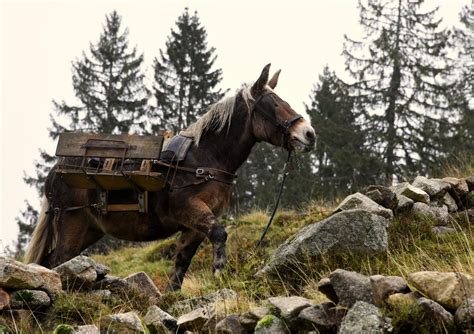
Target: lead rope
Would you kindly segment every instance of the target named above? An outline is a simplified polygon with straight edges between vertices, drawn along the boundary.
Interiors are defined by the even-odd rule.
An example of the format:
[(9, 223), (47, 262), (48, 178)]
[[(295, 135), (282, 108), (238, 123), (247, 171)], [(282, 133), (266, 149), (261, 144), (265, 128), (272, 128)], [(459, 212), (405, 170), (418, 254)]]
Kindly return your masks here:
[(279, 204), (282, 194), (285, 182), (287, 177), (289, 173), (289, 167), (292, 150), (288, 150), (288, 156), (283, 169), (283, 178), (281, 182), (279, 192), (271, 216), (261, 237), (259, 241), (256, 246), (257, 250), (260, 246), (264, 239), (266, 234), (268, 231), (273, 220)]

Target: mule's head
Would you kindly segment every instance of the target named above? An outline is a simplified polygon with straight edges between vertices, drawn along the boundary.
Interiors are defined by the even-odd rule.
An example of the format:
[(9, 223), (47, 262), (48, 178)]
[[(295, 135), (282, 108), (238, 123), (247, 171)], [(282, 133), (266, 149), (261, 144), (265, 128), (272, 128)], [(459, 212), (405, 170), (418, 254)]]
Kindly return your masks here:
[(292, 109), (290, 105), (278, 96), (274, 91), (277, 84), (280, 71), (277, 71), (269, 81), (269, 77), (270, 63), (263, 70), (260, 76), (251, 88), (251, 94), (254, 101), (251, 112), (252, 128), (253, 133), (257, 140), (268, 142), (276, 146), (284, 147), (288, 150), (294, 150), (306, 152), (311, 150), (315, 147), (316, 139), (315, 132), (310, 123)]

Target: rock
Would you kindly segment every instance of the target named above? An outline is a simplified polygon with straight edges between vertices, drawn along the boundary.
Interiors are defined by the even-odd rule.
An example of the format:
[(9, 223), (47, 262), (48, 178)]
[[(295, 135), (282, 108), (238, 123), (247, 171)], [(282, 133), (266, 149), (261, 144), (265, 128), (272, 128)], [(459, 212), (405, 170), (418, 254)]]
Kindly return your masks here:
[(73, 330), (72, 334), (99, 334), (100, 332), (96, 325), (83, 325), (81, 326), (79, 326)]
[(89, 289), (96, 282), (97, 278), (96, 264), (94, 260), (88, 257), (81, 255), (79, 255), (64, 263), (52, 269), (60, 274), (61, 279), (62, 283), (64, 289)]
[(268, 302), (277, 309), (277, 314), (281, 316), (285, 321), (290, 321), (298, 315), (301, 310), (312, 305), (311, 301), (305, 298), (297, 296), (291, 296), (289, 297), (274, 297), (268, 298)]
[(208, 308), (201, 307), (192, 311), (181, 316), (177, 320), (177, 324), (179, 331), (189, 330), (193, 331), (205, 332), (205, 326), (214, 315), (214, 311), (212, 309)]
[(418, 304), (429, 320), (431, 326), (435, 327), (439, 333), (444, 332), (451, 332), (454, 324), (453, 315), (447, 311), (439, 304), (432, 300), (422, 297), (417, 300)]
[(370, 276), (370, 280), (372, 291), (374, 305), (381, 307), (384, 306), (386, 299), (391, 295), (395, 293), (402, 293), (409, 292), (409, 289), (403, 278), (398, 276), (390, 276), (374, 275)]
[(155, 305), (151, 305), (148, 309), (146, 314), (144, 318), (144, 322), (151, 334), (158, 333), (175, 333), (177, 330), (177, 320), (169, 314), (161, 309)]
[(401, 195), (397, 195), (398, 203), (398, 205), (396, 209), (396, 213), (403, 213), (407, 212), (411, 210), (414, 204), (414, 201), (411, 199), (405, 196), (400, 194)]
[(103, 279), (95, 283), (92, 288), (94, 290), (110, 290), (113, 294), (122, 295), (126, 294), (132, 288), (129, 283), (122, 278), (108, 275)]
[(474, 191), (474, 175), (470, 175), (472, 176), (467, 177), (464, 179), (466, 183), (468, 186), (469, 191)]
[(446, 177), (442, 179), (442, 181), (447, 182), (452, 188), (457, 196), (460, 197), (468, 193), (469, 191), (469, 187), (465, 179), (461, 179), (452, 177)]
[(372, 289), (371, 285), (370, 278), (356, 272), (348, 271), (341, 269), (337, 269), (329, 274), (329, 278), (339, 300), (338, 306), (350, 307), (357, 301), (364, 301), (371, 304), (373, 301)]
[(94, 290), (90, 292), (93, 295), (95, 295), (99, 297), (103, 300), (107, 300), (111, 298), (112, 297), (112, 293), (110, 290), (104, 289), (100, 289), (102, 290)]
[(371, 185), (366, 187), (363, 192), (366, 196), (370, 198), (378, 204), (388, 209), (393, 210), (397, 208), (398, 204), (398, 200), (396, 194), (389, 188), (384, 186), (378, 185)]
[(415, 293), (411, 292), (409, 293), (397, 293), (389, 295), (386, 301), (386, 302), (392, 309), (396, 309), (403, 308), (408, 306), (412, 306), (417, 305), (417, 297)]
[(390, 221), (382, 217), (363, 210), (348, 210), (333, 215), (328, 218), (305, 227), (284, 242), (272, 255), (268, 263), (258, 272), (256, 276), (274, 275), (289, 278), (298, 276), (298, 270), (304, 270), (302, 263), (307, 263), (308, 258), (318, 262), (321, 255), (329, 254), (333, 255), (350, 254), (370, 254), (385, 251), (388, 245), (388, 236), (387, 229)]
[(321, 333), (334, 333), (338, 323), (340, 323), (343, 318), (345, 314), (345, 310), (342, 308), (333, 307), (335, 306), (331, 303), (321, 303), (323, 304), (314, 305), (306, 308), (302, 310), (298, 316), (299, 321), (301, 326), (300, 330), (309, 330), (307, 331), (315, 330)]
[(407, 182), (404, 182), (389, 188), (395, 192), (397, 196), (403, 195), (411, 199), (415, 202), (420, 202), (428, 204), (430, 199), (430, 197), (426, 192), (421, 189), (418, 188), (411, 185)]
[(97, 280), (102, 280), (111, 270), (110, 268), (104, 265), (99, 263), (95, 263), (95, 268), (97, 275)]
[(34, 309), (51, 305), (51, 300), (49, 296), (46, 292), (39, 290), (24, 290), (18, 290), (14, 291), (11, 295), (11, 302), (10, 307), (13, 309)]
[(269, 308), (261, 306), (262, 307), (256, 307), (251, 309), (247, 312), (243, 314), (240, 318), (241, 325), (247, 330), (251, 332), (253, 332), (258, 321), (267, 315), (268, 315), (272, 312)]
[(474, 207), (474, 191), (471, 191), (467, 194), (466, 194), (463, 200), (464, 202), (464, 207), (467, 209), (473, 209)]
[(282, 320), (273, 315), (267, 315), (258, 322), (255, 328), (255, 330), (254, 334), (285, 334), (290, 333), (288, 328), (286, 326)]
[(322, 278), (318, 283), (317, 287), (320, 292), (324, 294), (327, 298), (336, 304), (337, 304), (339, 300), (338, 299), (336, 292), (335, 292), (330, 280), (327, 276), (326, 278)]
[(238, 316), (234, 315), (230, 315), (218, 322), (215, 328), (215, 332), (218, 333), (238, 334), (242, 334), (247, 333), (245, 329), (241, 324)]
[(7, 307), (10, 303), (10, 295), (1, 288), (0, 289), (0, 311)]
[(433, 199), (440, 198), (451, 188), (450, 184), (442, 180), (436, 179), (429, 179), (423, 176), (417, 176), (412, 183), (413, 186), (420, 189), (424, 191)]
[(424, 203), (416, 202), (412, 209), (413, 214), (429, 219), (433, 220), (436, 226), (446, 225), (449, 219), (449, 215), (448, 210), (446, 206), (438, 207), (430, 206)]
[(389, 209), (387, 209), (380, 205), (375, 202), (368, 197), (358, 192), (357, 193), (347, 196), (339, 205), (334, 211), (334, 213), (345, 211), (349, 210), (358, 209), (370, 212), (381, 216), (387, 219), (393, 219), (393, 212)]
[(474, 298), (471, 297), (458, 308), (455, 313), (454, 319), (457, 327), (460, 332), (469, 333), (474, 330)]
[(432, 229), (433, 233), (437, 235), (442, 235), (451, 233), (455, 233), (456, 231), (455, 229), (451, 227), (441, 226), (434, 226)]
[(444, 204), (448, 208), (448, 212), (456, 212), (458, 209), (458, 207), (455, 200), (454, 199), (449, 193), (446, 193), (441, 200), (441, 203)]
[(238, 300), (238, 294), (234, 290), (228, 289), (222, 289), (203, 296), (188, 299), (180, 301), (172, 305), (168, 310), (172, 314), (181, 314), (189, 312), (197, 308), (202, 307), (208, 308), (209, 307), (214, 307), (218, 304), (223, 302), (234, 301)]
[(347, 313), (342, 322), (338, 333), (342, 334), (367, 333), (384, 333), (392, 330), (390, 319), (384, 318), (378, 308), (371, 304), (361, 301), (357, 301), (354, 305)]
[(107, 315), (101, 318), (100, 325), (101, 329), (109, 333), (115, 333), (119, 334), (126, 333), (145, 333), (145, 330), (142, 325), (139, 316), (134, 312), (128, 312), (126, 313), (122, 313)]
[(423, 294), (427, 296), (440, 304), (444, 307), (453, 310), (457, 309), (463, 302), (474, 295), (474, 280), (472, 276), (463, 273), (449, 272), (421, 271), (413, 273), (408, 276), (408, 282)]
[(132, 274), (125, 278), (125, 281), (153, 300), (157, 301), (161, 296), (161, 294), (153, 282), (148, 275), (144, 272), (137, 272), (139, 273)]
[(62, 287), (60, 277), (56, 272), (36, 264), (30, 264), (26, 265), (22, 263), (6, 257), (0, 257), (0, 287), (11, 289), (26, 289), (43, 290), (47, 292), (51, 298), (54, 298), (57, 294), (62, 293)]

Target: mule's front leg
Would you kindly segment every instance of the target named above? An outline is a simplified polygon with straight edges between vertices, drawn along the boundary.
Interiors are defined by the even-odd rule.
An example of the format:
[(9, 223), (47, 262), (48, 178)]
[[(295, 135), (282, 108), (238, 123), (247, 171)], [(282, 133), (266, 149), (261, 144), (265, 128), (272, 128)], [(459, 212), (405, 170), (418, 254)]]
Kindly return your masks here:
[(218, 223), (217, 219), (214, 216), (211, 226), (210, 230), (208, 234), (208, 237), (211, 242), (213, 246), (213, 270), (215, 275), (219, 275), (221, 271), (225, 266), (227, 262), (226, 249), (227, 232), (225, 230), (224, 226)]

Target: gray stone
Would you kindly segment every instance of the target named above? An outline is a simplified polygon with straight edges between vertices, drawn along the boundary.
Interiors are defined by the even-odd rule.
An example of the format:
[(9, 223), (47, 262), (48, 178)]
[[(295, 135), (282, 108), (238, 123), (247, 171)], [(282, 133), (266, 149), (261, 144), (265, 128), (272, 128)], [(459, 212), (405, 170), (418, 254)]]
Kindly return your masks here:
[(312, 330), (316, 330), (320, 333), (334, 333), (337, 325), (342, 319), (345, 313), (344, 309), (335, 307), (333, 303), (323, 303), (317, 305), (311, 306), (302, 310), (298, 316), (301, 325), (301, 329), (310, 331)]
[(104, 278), (111, 270), (110, 268), (104, 265), (99, 263), (95, 263), (95, 268), (97, 275), (97, 280), (100, 280)]
[(202, 307), (180, 316), (177, 320), (177, 324), (179, 331), (189, 330), (202, 332), (206, 331), (206, 326), (210, 320), (214, 317), (214, 309)]
[(418, 188), (411, 185), (407, 182), (404, 182), (389, 188), (397, 194), (397, 196), (403, 195), (411, 199), (415, 202), (422, 202), (427, 204), (430, 200), (430, 196), (424, 191), (423, 190)]
[(148, 275), (144, 272), (140, 272), (129, 275), (124, 280), (148, 297), (153, 300), (157, 300), (162, 296), (158, 289)]
[(335, 292), (330, 280), (329, 277), (325, 277), (320, 280), (317, 287), (320, 292), (324, 294), (327, 298), (336, 304), (337, 304), (339, 300), (338, 299), (336, 292)]
[(433, 233), (438, 235), (442, 235), (451, 233), (455, 233), (456, 231), (454, 228), (445, 226), (434, 226), (432, 229)]
[(128, 312), (126, 313), (122, 313), (107, 315), (101, 318), (100, 324), (101, 330), (109, 334), (115, 333), (119, 334), (126, 333), (145, 333), (145, 330), (142, 325), (139, 316), (134, 312)]
[(450, 177), (446, 177), (442, 179), (442, 180), (448, 183), (452, 188), (456, 196), (460, 197), (468, 193), (469, 191), (469, 187), (465, 179), (459, 178)]
[(144, 318), (144, 322), (151, 334), (157, 333), (161, 334), (162, 333), (175, 333), (177, 329), (177, 320), (169, 314), (161, 309), (155, 305), (151, 305), (148, 309), (146, 314)]
[(95, 283), (92, 289), (97, 290), (110, 290), (113, 294), (122, 295), (126, 294), (132, 288), (130, 284), (122, 278), (114, 276), (108, 275), (105, 278)]
[(334, 213), (355, 209), (359, 209), (367, 211), (371, 213), (379, 215), (387, 219), (393, 219), (393, 213), (391, 210), (384, 207), (378, 204), (368, 197), (358, 192), (348, 196), (344, 199), (334, 211)]
[(414, 204), (414, 201), (411, 199), (405, 196), (400, 194), (401, 195), (397, 195), (398, 203), (396, 210), (397, 213), (403, 213), (407, 212), (411, 210)]
[(398, 276), (392, 276), (374, 275), (370, 276), (370, 280), (372, 291), (373, 297), (373, 301), (375, 305), (380, 307), (384, 306), (387, 298), (391, 295), (396, 293), (400, 293), (409, 292), (409, 288), (403, 278)]
[(271, 314), (271, 310), (267, 307), (262, 306), (260, 307), (256, 307), (251, 309), (240, 317), (240, 321), (242, 326), (249, 331), (253, 332), (258, 321), (267, 315)]
[(443, 197), (441, 201), (442, 204), (446, 205), (447, 209), (448, 207), (448, 212), (456, 212), (458, 209), (458, 207), (455, 200), (454, 199), (449, 193), (446, 193)]
[(439, 304), (432, 300), (422, 297), (417, 300), (417, 303), (425, 314), (429, 320), (431, 326), (434, 326), (438, 332), (451, 332), (450, 329), (452, 329), (454, 324), (453, 315), (447, 311)]
[(289, 297), (274, 297), (268, 298), (268, 302), (277, 309), (277, 314), (281, 316), (285, 321), (290, 321), (298, 315), (301, 310), (312, 305), (311, 301), (305, 298), (297, 296), (291, 296)]
[(464, 205), (466, 209), (474, 209), (474, 191), (470, 191), (469, 193), (465, 195), (463, 201), (464, 201)]
[(233, 290), (225, 288), (206, 295), (188, 299), (180, 301), (172, 305), (168, 310), (171, 314), (181, 314), (189, 312), (197, 308), (202, 307), (207, 307), (214, 306), (214, 304), (223, 302), (228, 301), (236, 301), (238, 298), (238, 294)]
[(333, 215), (328, 218), (305, 227), (288, 239), (273, 253), (265, 267), (258, 272), (257, 276), (273, 275), (289, 277), (295, 277), (295, 270), (305, 270), (301, 263), (307, 263), (308, 259), (318, 260), (321, 255), (329, 254), (333, 255), (350, 254), (370, 254), (385, 251), (388, 245), (388, 236), (387, 229), (390, 221), (382, 217), (363, 210), (348, 210)]
[(99, 297), (103, 300), (106, 300), (111, 298), (112, 297), (112, 293), (110, 290), (104, 289), (100, 289), (102, 290), (94, 290), (90, 292), (90, 293)]
[(451, 188), (450, 184), (442, 180), (436, 179), (429, 179), (423, 176), (417, 176), (412, 183), (413, 186), (418, 188), (424, 191), (433, 199), (440, 198)]
[(442, 226), (447, 224), (449, 219), (449, 215), (448, 210), (446, 206), (440, 207), (430, 206), (424, 203), (418, 202), (413, 205), (412, 212), (416, 215), (423, 217), (427, 219), (433, 220), (436, 226)]
[(30, 290), (24, 289), (26, 290), (17, 290), (11, 293), (11, 297), (10, 308), (15, 309), (34, 309), (51, 305), (51, 300), (49, 296), (46, 292), (39, 290)]
[(22, 263), (6, 257), (0, 257), (0, 287), (10, 289), (22, 289), (43, 290), (47, 292), (51, 298), (54, 298), (57, 294), (62, 293), (62, 287), (60, 277), (56, 272), (36, 264), (30, 264), (26, 265)]
[(85, 256), (82, 255), (75, 257), (64, 263), (52, 269), (60, 275), (63, 286), (63, 288), (68, 289), (73, 289), (90, 288), (96, 282), (97, 278), (96, 264), (94, 260)]
[(395, 210), (398, 204), (398, 200), (396, 194), (389, 188), (384, 186), (378, 185), (371, 185), (366, 187), (363, 192), (365, 195), (384, 207), (391, 210)]
[(267, 315), (258, 322), (255, 328), (255, 330), (254, 334), (285, 334), (290, 333), (289, 329), (288, 329), (283, 321), (277, 317), (273, 315)]
[(342, 322), (338, 333), (343, 334), (349, 334), (384, 333), (392, 330), (390, 319), (384, 318), (378, 308), (371, 304), (361, 301), (357, 301), (354, 305), (347, 313)]
[(231, 315), (226, 317), (217, 323), (215, 328), (215, 332), (218, 333), (238, 334), (242, 334), (246, 333), (246, 332), (245, 328), (241, 325), (239, 317), (235, 315)]
[(357, 272), (342, 270), (344, 269), (337, 269), (330, 273), (329, 278), (339, 300), (338, 306), (351, 307), (356, 301), (364, 301), (368, 303), (373, 303), (372, 288), (370, 278)]
[(455, 313), (454, 319), (457, 327), (460, 331), (465, 331), (463, 332), (468, 333), (474, 330), (474, 297), (467, 299), (463, 304), (461, 304), (458, 308)]
[(73, 330), (72, 334), (98, 334), (100, 333), (98, 328), (94, 325), (83, 325), (77, 327)]

